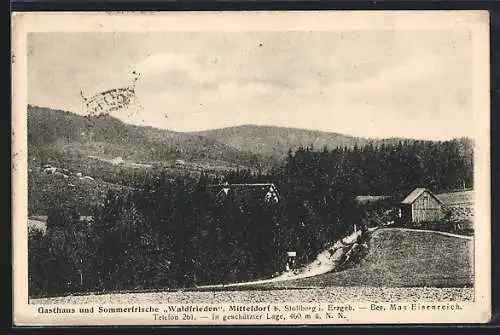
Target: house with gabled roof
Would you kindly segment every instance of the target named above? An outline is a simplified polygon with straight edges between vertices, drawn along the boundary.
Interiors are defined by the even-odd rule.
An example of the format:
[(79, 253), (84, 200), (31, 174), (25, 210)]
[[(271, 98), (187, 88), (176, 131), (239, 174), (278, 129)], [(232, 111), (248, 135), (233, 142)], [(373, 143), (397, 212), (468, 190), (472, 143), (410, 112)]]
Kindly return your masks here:
[(445, 206), (442, 200), (439, 198), (427, 188), (416, 188), (406, 196), (400, 203), (401, 213), (401, 218), (403, 222), (411, 222), (415, 223), (424, 222), (436, 221), (444, 218), (445, 214)]

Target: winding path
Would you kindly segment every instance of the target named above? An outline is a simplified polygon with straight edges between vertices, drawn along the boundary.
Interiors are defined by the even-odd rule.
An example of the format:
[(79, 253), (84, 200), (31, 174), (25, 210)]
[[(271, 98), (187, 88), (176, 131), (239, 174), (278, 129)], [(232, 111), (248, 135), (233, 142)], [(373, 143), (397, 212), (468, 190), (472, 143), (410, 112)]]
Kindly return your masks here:
[[(327, 249), (320, 253), (315, 261), (297, 270), (297, 273), (290, 272), (286, 272), (276, 277), (260, 280), (226, 284), (221, 284), (197, 286), (197, 288), (203, 289), (208, 288), (215, 288), (234, 287), (256, 285), (277, 282), (287, 281), (312, 277), (328, 273), (334, 269), (334, 265), (328, 261)], [(368, 230), (370, 232), (380, 229), (391, 231), (409, 231), (438, 234), (451, 237), (473, 240), (473, 236), (467, 236), (431, 230), (423, 230), (398, 227), (375, 227)], [(348, 239), (355, 234), (352, 234), (343, 239)]]
[(456, 234), (438, 231), (432, 230), (425, 230), (406, 228), (382, 228), (388, 230), (393, 230), (393, 231), (397, 230), (402, 231), (407, 231), (422, 232), (438, 234), (446, 236), (454, 237), (459, 238), (473, 240), (473, 236), (469, 236)]

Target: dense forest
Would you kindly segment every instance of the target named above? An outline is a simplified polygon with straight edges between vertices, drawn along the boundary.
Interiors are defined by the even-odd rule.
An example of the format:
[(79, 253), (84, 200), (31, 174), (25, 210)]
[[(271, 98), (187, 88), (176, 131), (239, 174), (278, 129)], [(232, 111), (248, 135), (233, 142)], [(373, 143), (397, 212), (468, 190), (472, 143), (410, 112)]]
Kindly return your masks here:
[[(92, 207), (92, 220), (90, 224), (79, 221), (78, 206), (53, 202), (48, 211), (47, 234), (33, 232), (29, 239), (29, 295), (48, 295), (87, 291), (105, 291), (125, 289), (172, 288), (214, 283), (241, 281), (270, 276), (284, 269), (285, 251), (296, 250), (299, 264), (310, 262), (325, 245), (351, 230), (353, 224), (363, 224), (362, 218), (353, 201), (356, 195), (387, 195), (402, 197), (416, 187), (426, 187), (435, 192), (473, 186), (472, 143), (465, 139), (441, 142), (414, 141), (329, 150), (302, 147), (294, 151), (290, 150), (284, 163), (264, 173), (246, 170), (227, 171), (221, 179), (203, 173), (200, 177), (180, 175), (173, 179), (162, 172), (146, 179), (140, 188), (117, 191), (109, 190), (103, 203)], [(281, 196), (276, 205), (250, 192), (240, 203), (228, 197), (219, 202), (216, 195), (210, 191), (210, 186), (223, 181), (234, 183), (275, 183)]]

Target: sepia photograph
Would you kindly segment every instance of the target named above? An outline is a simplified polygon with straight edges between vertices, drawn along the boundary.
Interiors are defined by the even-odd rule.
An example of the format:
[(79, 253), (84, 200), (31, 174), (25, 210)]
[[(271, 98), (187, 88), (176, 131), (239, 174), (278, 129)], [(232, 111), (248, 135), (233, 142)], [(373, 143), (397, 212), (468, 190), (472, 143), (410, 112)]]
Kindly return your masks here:
[(279, 324), (488, 322), (490, 316), (489, 51), (488, 13), (480, 11), (406, 12), (327, 12), (181, 13), (25, 13), (13, 15), (12, 35), (13, 101), (13, 271), (14, 321), (22, 325), (146, 324), (151, 325), (205, 324)]

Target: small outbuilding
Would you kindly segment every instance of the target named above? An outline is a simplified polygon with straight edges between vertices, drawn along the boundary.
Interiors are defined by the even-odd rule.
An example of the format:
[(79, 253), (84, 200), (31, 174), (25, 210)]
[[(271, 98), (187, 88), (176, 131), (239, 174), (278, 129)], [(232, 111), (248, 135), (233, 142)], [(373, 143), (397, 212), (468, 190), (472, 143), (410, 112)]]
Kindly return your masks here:
[(403, 222), (412, 223), (428, 222), (443, 219), (445, 215), (444, 203), (434, 194), (429, 190), (425, 188), (416, 188), (405, 198), (400, 202), (401, 210), (401, 218)]

